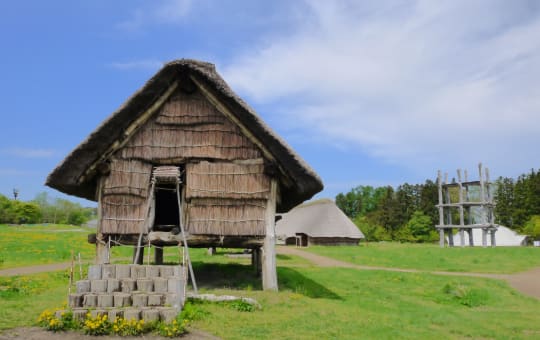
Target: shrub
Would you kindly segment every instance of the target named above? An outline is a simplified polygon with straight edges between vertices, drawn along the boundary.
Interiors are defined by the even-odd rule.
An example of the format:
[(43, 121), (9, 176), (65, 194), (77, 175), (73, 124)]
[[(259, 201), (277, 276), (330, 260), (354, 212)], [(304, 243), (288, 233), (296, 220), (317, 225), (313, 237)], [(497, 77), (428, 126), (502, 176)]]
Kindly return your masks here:
[(101, 315), (97, 315), (96, 317), (92, 317), (90, 313), (88, 313), (83, 325), (83, 330), (86, 334), (95, 336), (100, 335), (105, 335), (110, 333), (111, 325), (107, 318), (107, 314)]

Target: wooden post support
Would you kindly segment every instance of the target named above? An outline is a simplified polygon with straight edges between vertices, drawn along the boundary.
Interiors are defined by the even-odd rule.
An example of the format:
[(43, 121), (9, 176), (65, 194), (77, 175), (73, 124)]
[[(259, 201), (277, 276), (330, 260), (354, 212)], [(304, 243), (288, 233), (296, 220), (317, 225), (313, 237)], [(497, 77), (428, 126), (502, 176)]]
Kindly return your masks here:
[(460, 243), (461, 247), (464, 247), (465, 245), (464, 229), (462, 228), (459, 229)]
[(251, 263), (255, 274), (258, 277), (262, 276), (261, 275), (262, 264), (261, 262), (262, 258), (261, 253), (261, 248), (253, 248), (252, 251)]
[(491, 246), (494, 247), (496, 246), (496, 240), (495, 235), (496, 231), (495, 229), (491, 229), (490, 231), (491, 237)]
[(160, 265), (163, 264), (163, 259), (164, 249), (161, 247), (154, 247), (154, 261), (156, 265)]
[(140, 246), (140, 250), (137, 254), (137, 249), (139, 248), (134, 248), (133, 256), (133, 260), (132, 263), (141, 265), (143, 264), (144, 254), (144, 246)]
[(483, 247), (487, 247), (487, 230), (486, 228), (482, 228), (482, 245)]
[(270, 196), (267, 205), (265, 219), (265, 226), (266, 232), (262, 252), (262, 285), (264, 290), (271, 290), (278, 291), (275, 244), (275, 214), (277, 197), (277, 183), (276, 179), (272, 179), (270, 185)]
[(97, 234), (96, 243), (96, 258), (95, 263), (98, 264), (104, 264), (109, 263), (109, 249), (107, 243), (107, 239), (103, 234), (99, 233)]
[(440, 247), (444, 248), (445, 243), (444, 236), (444, 229), (440, 228), (439, 230), (440, 240)]
[(454, 245), (453, 233), (451, 228), (447, 229), (448, 231), (448, 239), (449, 247), (453, 247)]
[(469, 228), (468, 231), (469, 242), (469, 246), (473, 247), (474, 245), (473, 233), (473, 229), (471, 228)]

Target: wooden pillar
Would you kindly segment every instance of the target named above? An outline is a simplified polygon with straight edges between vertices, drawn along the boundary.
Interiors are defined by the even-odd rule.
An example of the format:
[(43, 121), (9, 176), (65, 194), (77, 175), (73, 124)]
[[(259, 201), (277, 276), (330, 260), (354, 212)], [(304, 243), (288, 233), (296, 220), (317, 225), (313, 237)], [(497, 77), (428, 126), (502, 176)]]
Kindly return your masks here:
[(491, 246), (494, 247), (496, 246), (496, 240), (495, 235), (496, 231), (495, 229), (491, 229), (490, 231), (491, 237)]
[(448, 230), (447, 228), (448, 236), (448, 241), (449, 247), (453, 247), (454, 245), (453, 232), (451, 228), (449, 228)]
[(276, 256), (275, 247), (275, 214), (277, 198), (277, 183), (276, 179), (272, 179), (270, 185), (270, 195), (267, 204), (265, 219), (265, 237), (262, 250), (262, 285), (264, 290), (271, 290), (278, 291)]
[(216, 254), (216, 247), (212, 247), (208, 248), (208, 252), (207, 250), (208, 255), (212, 256)]
[(107, 243), (108, 239), (109, 238), (99, 232), (96, 237), (96, 258), (95, 263), (98, 264), (106, 264), (110, 262), (110, 257), (109, 248)]
[(470, 228), (468, 229), (469, 245), (469, 246), (473, 247), (474, 245), (473, 234), (473, 230), (474, 229)]
[(252, 250), (251, 263), (253, 270), (256, 276), (259, 277), (261, 276), (262, 263), (261, 262), (262, 258), (261, 253), (261, 248), (255, 248)]
[(444, 229), (440, 228), (439, 230), (440, 242), (440, 247), (444, 248), (445, 243), (444, 236)]
[(156, 265), (160, 265), (163, 264), (164, 249), (161, 247), (154, 247), (154, 262)]
[(482, 245), (483, 247), (487, 247), (487, 230), (486, 228), (482, 228)]
[(145, 247), (141, 246), (138, 256), (137, 258), (137, 249), (135, 246), (133, 254), (133, 259), (132, 263), (141, 265), (143, 264), (144, 254), (144, 248)]
[(461, 247), (464, 247), (465, 245), (464, 229), (462, 228), (459, 229), (460, 243)]

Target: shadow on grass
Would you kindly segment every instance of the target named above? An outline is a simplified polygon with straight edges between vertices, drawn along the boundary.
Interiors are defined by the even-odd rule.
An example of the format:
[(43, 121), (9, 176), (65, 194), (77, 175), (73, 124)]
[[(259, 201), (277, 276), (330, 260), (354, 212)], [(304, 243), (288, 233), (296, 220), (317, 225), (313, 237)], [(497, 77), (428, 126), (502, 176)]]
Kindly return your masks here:
[(278, 267), (278, 282), (280, 289), (288, 289), (296, 293), (312, 298), (320, 298), (336, 300), (343, 300), (343, 298), (338, 295), (317, 282), (306, 277), (299, 272), (291, 268), (285, 267)]
[(281, 254), (277, 254), (276, 257), (276, 259), (281, 260), (290, 260), (293, 258), (290, 256)]
[(198, 287), (208, 289), (249, 289), (262, 290), (261, 278), (256, 276), (253, 268), (249, 265), (230, 263), (229, 264), (215, 263), (193, 262), (194, 273)]

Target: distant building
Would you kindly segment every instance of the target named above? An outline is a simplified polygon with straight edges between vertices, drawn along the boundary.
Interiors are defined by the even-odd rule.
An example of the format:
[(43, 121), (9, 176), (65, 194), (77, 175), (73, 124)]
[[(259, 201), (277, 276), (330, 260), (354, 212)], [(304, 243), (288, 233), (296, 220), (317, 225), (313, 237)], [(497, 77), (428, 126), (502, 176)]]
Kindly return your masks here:
[(276, 223), (276, 235), (281, 244), (304, 246), (313, 245), (358, 245), (359, 241), (366, 237), (349, 218), (338, 208), (332, 200), (327, 198), (303, 204), (282, 215), (282, 219)]

